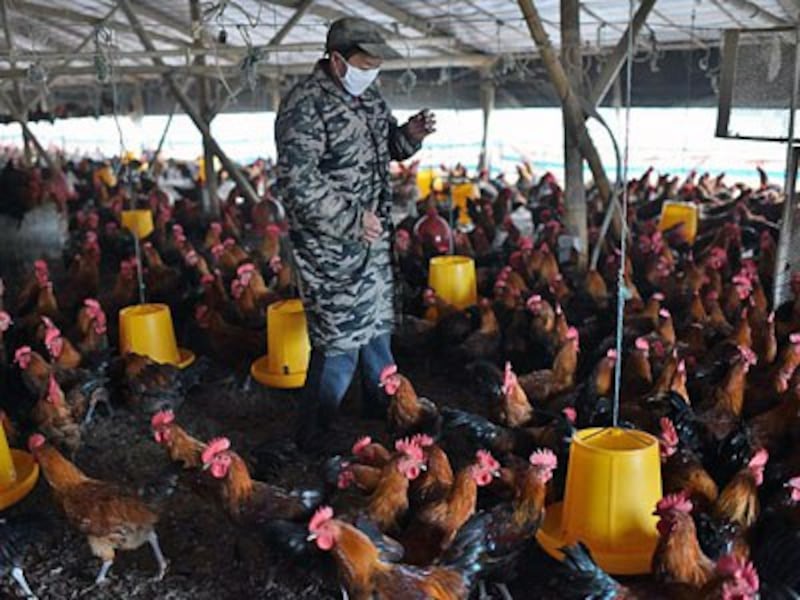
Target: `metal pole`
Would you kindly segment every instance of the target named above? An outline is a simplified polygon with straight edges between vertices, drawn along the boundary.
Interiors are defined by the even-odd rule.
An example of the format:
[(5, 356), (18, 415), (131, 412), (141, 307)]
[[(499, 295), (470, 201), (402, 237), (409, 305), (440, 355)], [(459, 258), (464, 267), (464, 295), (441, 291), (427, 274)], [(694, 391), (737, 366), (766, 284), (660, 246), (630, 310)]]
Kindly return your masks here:
[(140, 304), (145, 304), (145, 292), (146, 290), (143, 278), (143, 269), (141, 251), (140, 242), (138, 232), (132, 231), (135, 247), (135, 253), (137, 264), (137, 275), (139, 291)]
[(795, 205), (795, 193), (794, 189), (796, 174), (792, 172), (794, 161), (795, 115), (797, 104), (797, 98), (800, 87), (800, 29), (795, 29), (795, 63), (794, 76), (787, 131), (786, 166), (784, 186), (784, 192), (785, 198), (773, 282), (773, 307), (776, 308), (783, 303), (786, 273), (790, 266), (790, 246), (793, 241), (793, 233)]

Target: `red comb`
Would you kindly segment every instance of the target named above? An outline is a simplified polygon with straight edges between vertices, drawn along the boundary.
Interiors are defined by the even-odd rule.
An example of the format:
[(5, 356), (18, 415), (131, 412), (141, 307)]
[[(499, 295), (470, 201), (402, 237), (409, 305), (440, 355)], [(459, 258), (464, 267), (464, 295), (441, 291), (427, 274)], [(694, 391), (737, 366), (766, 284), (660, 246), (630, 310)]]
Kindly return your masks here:
[(664, 302), (665, 298), (664, 294), (660, 292), (657, 292), (652, 295), (652, 299), (653, 299), (659, 302)]
[(607, 358), (613, 361), (616, 361), (618, 357), (616, 349), (612, 348), (606, 352), (606, 358)]
[(667, 495), (657, 502), (656, 513), (674, 512), (691, 513), (693, 506), (685, 491), (680, 493)]
[(397, 365), (393, 364), (387, 366), (381, 371), (379, 379), (382, 383), (390, 377), (398, 373), (398, 369)]
[(172, 410), (162, 410), (153, 415), (151, 422), (151, 427), (156, 428), (161, 427), (173, 423), (175, 418)]
[(203, 463), (207, 464), (211, 462), (215, 455), (228, 450), (231, 446), (229, 438), (224, 437), (211, 439), (202, 454), (201, 458)]
[(408, 457), (417, 461), (422, 461), (424, 458), (422, 448), (411, 439), (408, 438), (404, 438), (396, 441), (395, 446), (396, 451), (403, 453)]
[(33, 453), (37, 449), (41, 447), (46, 443), (46, 439), (43, 435), (39, 433), (35, 433), (30, 436), (28, 441), (28, 445), (29, 451)]
[(479, 465), (484, 468), (491, 470), (495, 470), (499, 469), (500, 465), (498, 461), (494, 458), (490, 452), (486, 450), (478, 450), (476, 453), (476, 459)]
[(769, 457), (769, 453), (766, 448), (762, 448), (757, 451), (753, 455), (748, 463), (748, 467), (753, 468), (763, 468), (767, 464)]
[(309, 523), (308, 528), (311, 533), (315, 533), (328, 521), (334, 517), (334, 510), (329, 506), (321, 506), (312, 517)]
[(664, 308), (663, 308), (659, 310), (659, 316), (665, 319), (671, 318), (671, 314), (668, 309)]
[(640, 337), (636, 339), (635, 344), (636, 349), (646, 351), (644, 350), (649, 350), (650, 345), (647, 339), (643, 337)]
[(417, 445), (422, 448), (430, 447), (434, 445), (434, 441), (432, 437), (428, 435), (424, 434), (416, 434), (411, 438), (411, 442)]
[(800, 332), (795, 332), (797, 333), (792, 333), (789, 338), (791, 344), (795, 345), (796, 344), (800, 344)]
[(667, 445), (671, 447), (676, 447), (679, 443), (679, 437), (672, 421), (667, 417), (662, 417), (659, 422), (661, 429), (661, 440)]
[(574, 327), (570, 327), (567, 332), (566, 337), (567, 340), (578, 340), (579, 338), (579, 334), (578, 330)]
[(250, 263), (244, 263), (237, 268), (237, 276), (240, 277), (244, 274), (249, 273), (255, 272), (256, 268), (254, 264)]
[(356, 441), (352, 447), (351, 452), (352, 454), (357, 456), (368, 446), (372, 443), (372, 438), (369, 436), (363, 436)]
[(557, 468), (557, 458), (551, 450), (547, 449), (540, 449), (533, 452), (529, 457), (529, 461), (532, 466), (549, 470), (553, 470)]

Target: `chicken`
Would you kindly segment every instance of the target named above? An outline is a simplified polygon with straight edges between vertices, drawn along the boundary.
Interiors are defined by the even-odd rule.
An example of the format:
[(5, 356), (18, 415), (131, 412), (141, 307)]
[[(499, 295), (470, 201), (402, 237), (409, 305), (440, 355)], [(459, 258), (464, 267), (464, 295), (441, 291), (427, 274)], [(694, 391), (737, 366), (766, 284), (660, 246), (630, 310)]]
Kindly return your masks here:
[(653, 382), (653, 378), (652, 369), (650, 361), (650, 344), (647, 338), (640, 337), (635, 340), (633, 349), (631, 350), (622, 373), (622, 397), (627, 400), (635, 399), (640, 397), (647, 393), (651, 389)]
[(204, 304), (198, 304), (195, 309), (195, 318), (198, 325), (208, 335), (208, 347), (214, 358), (234, 369), (249, 368), (251, 362), (265, 353), (265, 341), (266, 337), (263, 330), (255, 330), (237, 326), (227, 322), (219, 311)]
[(39, 540), (49, 524), (42, 517), (34, 515), (27, 515), (4, 518), (0, 518), (0, 580), (10, 577), (22, 591), (26, 599), (35, 600), (36, 596), (27, 582), (24, 572), (24, 566), (26, 555), (30, 545)]
[(77, 318), (77, 327), (80, 338), (77, 344), (78, 349), (80, 353), (89, 355), (105, 351), (108, 347), (107, 328), (107, 322), (106, 315), (98, 301), (92, 298), (88, 298), (84, 300), (84, 306), (79, 310)]
[(129, 353), (116, 360), (111, 369), (112, 377), (122, 389), (124, 398), (130, 407), (150, 415), (164, 409), (177, 409), (183, 402), (187, 391), (197, 383), (197, 377), (201, 370), (198, 363), (182, 370), (172, 365), (157, 363), (148, 357), (133, 353)]
[(422, 448), (426, 468), (421, 475), (411, 482), (409, 497), (412, 508), (421, 507), (440, 500), (450, 491), (454, 483), (454, 474), (448, 457), (444, 450), (428, 436), (423, 434), (419, 434), (411, 437), (411, 442)]
[(104, 582), (119, 550), (134, 550), (146, 543), (150, 545), (158, 565), (158, 580), (163, 579), (168, 565), (161, 551), (155, 529), (159, 516), (140, 499), (110, 483), (88, 477), (57, 450), (41, 434), (34, 434), (29, 441), (29, 449), (40, 466), (43, 474), (53, 492), (54, 499), (63, 511), (71, 525), (86, 536), (93, 555), (102, 560), (102, 566), (96, 578), (97, 585)]
[(57, 444), (69, 451), (70, 455), (74, 457), (80, 445), (81, 439), (80, 427), (74, 417), (71, 407), (67, 404), (64, 394), (52, 373), (49, 378), (48, 389), (40, 398), (32, 410), (31, 417), (36, 426)]
[(29, 312), (34, 306), (37, 301), (40, 290), (50, 281), (49, 276), (49, 268), (47, 264), (44, 260), (36, 260), (34, 263), (34, 272), (21, 287), (17, 296), (16, 303), (16, 309), (18, 313), (23, 314)]
[(476, 453), (474, 462), (461, 469), (457, 474), (451, 488), (445, 497), (418, 510), (414, 515), (411, 523), (402, 536), (401, 540), (406, 550), (404, 558), (410, 564), (427, 565), (437, 558), (449, 547), (459, 530), (476, 511), (478, 488), (489, 485), (495, 477), (499, 476), (500, 465), (489, 452), (481, 450)]
[(14, 361), (22, 371), (22, 379), (25, 386), (31, 396), (39, 398), (43, 392), (47, 389), (50, 377), (53, 372), (53, 368), (42, 355), (37, 352), (32, 350), (29, 346), (21, 346), (16, 350)]
[(498, 424), (508, 427), (519, 427), (529, 423), (533, 417), (534, 411), (525, 392), (520, 385), (517, 376), (514, 372), (510, 362), (506, 363), (503, 373), (494, 364), (484, 361), (479, 361), (469, 366), (468, 370), (475, 384), (476, 391), (488, 401), (491, 418)]
[(77, 368), (81, 364), (83, 357), (67, 338), (63, 336), (60, 330), (49, 321), (45, 321), (46, 326), (45, 331), (44, 343), (55, 366), (62, 370), (69, 370)]
[(390, 432), (400, 437), (420, 433), (427, 433), (435, 436), (441, 428), (441, 416), (436, 405), (428, 399), (417, 396), (413, 386), (407, 378), (399, 373), (396, 365), (389, 365), (381, 372), (379, 380), (384, 393), (389, 396), (388, 419), (388, 425)]
[(734, 523), (746, 530), (754, 524), (758, 518), (760, 510), (760, 504), (758, 496), (758, 488), (763, 482), (765, 467), (769, 457), (768, 451), (762, 448), (754, 453), (748, 464), (736, 474), (732, 480), (722, 489), (714, 507), (714, 516), (719, 519)]
[(800, 390), (796, 386), (780, 397), (779, 403), (772, 408), (748, 420), (748, 426), (752, 436), (753, 444), (758, 447), (763, 447), (774, 453), (791, 447), (792, 443), (800, 418)]
[(703, 552), (698, 541), (696, 527), (691, 515), (693, 508), (692, 502), (682, 493), (666, 496), (658, 502), (655, 513), (659, 518), (658, 524), (659, 540), (652, 559), (652, 570), (657, 581), (661, 583), (683, 583), (699, 589), (708, 583), (713, 575), (714, 564)]
[(659, 441), (662, 465), (662, 477), (664, 493), (669, 494), (684, 493), (699, 510), (709, 510), (717, 500), (719, 492), (716, 482), (711, 477), (695, 454), (689, 448), (681, 447), (677, 432), (671, 420), (667, 417), (661, 417), (660, 422), (661, 430)]
[(711, 600), (758, 600), (760, 586), (759, 577), (753, 564), (740, 557), (732, 555), (727, 555), (720, 558), (715, 567), (714, 576), (700, 592), (700, 597)]
[(353, 525), (334, 517), (331, 507), (322, 507), (314, 515), (308, 524), (309, 538), (322, 551), (331, 552), (344, 590), (350, 600), (394, 600), (398, 599), (441, 600), (467, 600), (474, 584), (474, 578), (480, 571), (479, 557), (486, 546), (481, 536), (470, 530), (454, 541), (451, 552), (436, 565), (425, 567), (418, 567), (386, 561), (369, 537)]
[(237, 524), (248, 525), (276, 519), (295, 520), (304, 518), (313, 511), (320, 502), (320, 493), (316, 490), (305, 490), (289, 491), (252, 479), (245, 463), (239, 455), (230, 450), (231, 444), (227, 438), (215, 438), (209, 442), (201, 455), (202, 467), (212, 479), (221, 481), (222, 485), (219, 489), (219, 499), (226, 514)]
[(517, 564), (521, 554), (532, 541), (544, 518), (548, 482), (551, 480), (558, 463), (555, 454), (547, 449), (540, 449), (532, 453), (523, 472), (515, 474), (513, 496), (510, 502), (499, 504), (488, 511), (488, 519), (484, 530), (488, 547), (483, 572), (485, 577), (501, 582), (501, 586), (515, 577)]
[(408, 495), (410, 483), (419, 477), (422, 472), (426, 467), (425, 456), (421, 447), (407, 438), (397, 440), (395, 445), (396, 453), (393, 457), (383, 468), (377, 485), (369, 498), (364, 514), (382, 531), (387, 531), (397, 526), (400, 518), (404, 516), (410, 505)]
[(179, 425), (175, 421), (174, 413), (170, 410), (165, 410), (154, 414), (151, 420), (151, 426), (155, 441), (166, 449), (168, 455), (173, 462), (179, 462), (184, 469), (199, 469), (203, 466), (202, 455), (207, 448), (207, 444), (191, 436)]
[(529, 400), (535, 402), (545, 402), (558, 394), (572, 389), (575, 384), (575, 374), (577, 369), (579, 346), (579, 335), (577, 329), (571, 327), (566, 334), (566, 341), (561, 347), (555, 358), (552, 369), (548, 369), (537, 371), (518, 377), (518, 383), (525, 392)]
[(135, 259), (121, 261), (114, 285), (111, 294), (111, 306), (117, 310), (135, 303), (138, 296), (137, 264)]
[(482, 299), (478, 304), (480, 315), (480, 325), (479, 329), (470, 334), (465, 340), (454, 349), (455, 359), (463, 363), (479, 359), (492, 359), (498, 354), (501, 342), (501, 333), (497, 318), (491, 303), (488, 299)]
[(741, 416), (743, 407), (746, 377), (750, 367), (756, 363), (756, 357), (750, 349), (745, 347), (739, 347), (738, 351), (721, 384), (714, 388), (707, 408), (703, 410), (701, 414), (705, 421), (708, 429), (719, 440), (723, 439), (733, 428)]
[(144, 275), (144, 281), (149, 297), (154, 301), (172, 304), (181, 286), (180, 272), (164, 263), (158, 251), (151, 242), (143, 242), (142, 249), (147, 265), (147, 269)]

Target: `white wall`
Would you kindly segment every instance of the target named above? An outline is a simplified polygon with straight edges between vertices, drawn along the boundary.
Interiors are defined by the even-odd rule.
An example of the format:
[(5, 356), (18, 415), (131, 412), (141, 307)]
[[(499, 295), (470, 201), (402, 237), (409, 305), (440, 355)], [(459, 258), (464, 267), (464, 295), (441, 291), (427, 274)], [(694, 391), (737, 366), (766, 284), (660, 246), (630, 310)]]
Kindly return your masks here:
[[(756, 165), (762, 165), (777, 182), (783, 177), (785, 150), (782, 144), (725, 140), (714, 137), (716, 109), (637, 108), (631, 111), (630, 172), (634, 176), (652, 164), (662, 170), (679, 173), (694, 169), (716, 173), (724, 170), (733, 180), (754, 179)], [(551, 108), (496, 110), (491, 123), (493, 166), (513, 172), (513, 165), (525, 156), (540, 170), (549, 169), (561, 174), (563, 139), (560, 110)], [(480, 110), (464, 111), (438, 111), (439, 131), (429, 139), (419, 157), (424, 164), (453, 164), (459, 161), (474, 169), (480, 147), (482, 121)], [(32, 129), (45, 145), (54, 145), (69, 151), (96, 153), (107, 156), (117, 154), (120, 148), (119, 138), (113, 117), (84, 118), (32, 124)], [(211, 128), (223, 148), (235, 159), (246, 162), (260, 156), (274, 156), (274, 113), (240, 113), (219, 115)], [(143, 117), (137, 124), (125, 116), (119, 119), (126, 148), (136, 151), (155, 148), (162, 133), (166, 116)], [(164, 147), (167, 155), (185, 159), (194, 159), (201, 154), (201, 138), (186, 115), (175, 115)], [(614, 156), (606, 131), (592, 123), (590, 130), (608, 169), (614, 175)], [(620, 145), (624, 144), (623, 112), (605, 108), (600, 112), (617, 134)], [(20, 143), (20, 127), (12, 124), (0, 127), (0, 143)], [(781, 119), (779, 115), (770, 115), (769, 111), (758, 111), (759, 120)], [(398, 111), (395, 115), (403, 121), (410, 112)]]

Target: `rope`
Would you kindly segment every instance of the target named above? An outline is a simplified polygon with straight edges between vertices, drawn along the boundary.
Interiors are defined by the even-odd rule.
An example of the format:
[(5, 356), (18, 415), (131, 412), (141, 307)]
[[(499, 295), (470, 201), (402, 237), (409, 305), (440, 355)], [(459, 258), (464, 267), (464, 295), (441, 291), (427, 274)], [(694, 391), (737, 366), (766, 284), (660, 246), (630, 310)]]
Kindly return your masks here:
[(625, 302), (629, 299), (630, 293), (625, 284), (625, 271), (627, 247), (629, 186), (627, 185), (629, 164), (632, 92), (632, 81), (634, 46), (633, 34), (634, 0), (629, 0), (628, 54), (626, 64), (626, 92), (624, 138), (622, 208), (622, 223), (620, 241), (620, 263), (618, 273), (617, 321), (616, 334), (616, 345), (617, 359), (615, 365), (614, 377), (615, 381), (612, 425), (617, 428), (619, 421), (619, 411), (621, 391), (622, 367), (623, 322)]

